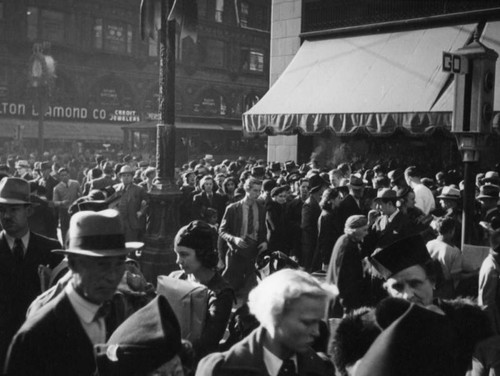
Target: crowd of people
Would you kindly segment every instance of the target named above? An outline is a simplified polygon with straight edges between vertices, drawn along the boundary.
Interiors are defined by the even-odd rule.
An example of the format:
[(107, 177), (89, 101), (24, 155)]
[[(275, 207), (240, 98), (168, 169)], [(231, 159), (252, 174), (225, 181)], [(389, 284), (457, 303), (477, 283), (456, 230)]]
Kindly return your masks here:
[(332, 169), (320, 167), (316, 161), (298, 166), (293, 160), (283, 163), (241, 158), (216, 163), (210, 155), (177, 168), (175, 179), (179, 189), (179, 229), (172, 243), (179, 268), (170, 277), (203, 286), (207, 292), (202, 330), (199, 337), (186, 341), (172, 301), (168, 301), (140, 271), (140, 250), (149, 225), (149, 192), (155, 190), (156, 167), (128, 156), (117, 162), (97, 155), (94, 164), (84, 169), (50, 160), (37, 162), (19, 159), (0, 166), (0, 362), (6, 375), (145, 375), (151, 373), (165, 375), (420, 375), (500, 375), (500, 265), (500, 178), (497, 168), (477, 174), (473, 233), (469, 237), (476, 248), (490, 252), (472, 266), (467, 262), (462, 240), (462, 200), (464, 184), (458, 170), (429, 173), (414, 166), (375, 165), (369, 168), (344, 162)]

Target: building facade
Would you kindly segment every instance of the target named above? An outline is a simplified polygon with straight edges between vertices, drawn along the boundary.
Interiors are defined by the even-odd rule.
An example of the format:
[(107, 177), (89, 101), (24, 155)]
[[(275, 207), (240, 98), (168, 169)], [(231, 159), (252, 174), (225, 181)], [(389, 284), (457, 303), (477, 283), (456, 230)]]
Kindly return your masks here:
[[(139, 22), (140, 0), (28, 0), (12, 1), (0, 0), (0, 144), (4, 152), (36, 148), (40, 118), (40, 108), (43, 109), (44, 138), (47, 150), (71, 147), (73, 151), (88, 148), (98, 149), (104, 146), (149, 155), (155, 154), (155, 125), (158, 119), (158, 38), (141, 39)], [(241, 114), (258, 101), (268, 89), (270, 5), (266, 0), (198, 0), (198, 39), (196, 45), (190, 38), (182, 39), (177, 32), (176, 57), (176, 122), (179, 126), (177, 149), (180, 163), (206, 153), (216, 155), (265, 154), (265, 142), (242, 138)], [(37, 84), (32, 76), (50, 69), (51, 60), (55, 61), (55, 78), (48, 85)], [(50, 57), (49, 67), (34, 65), (34, 56), (37, 52)]]
[[(268, 159), (282, 161), (293, 159), (301, 163), (317, 158), (330, 167), (344, 161), (365, 158), (376, 164), (378, 157), (392, 157), (396, 159), (416, 155), (425, 160), (450, 166), (459, 158), (454, 138), (450, 135), (453, 79), (441, 73), (441, 56), (443, 51), (462, 47), (472, 39), (473, 30), (477, 29), (482, 42), (499, 52), (498, 25), (500, 10), (497, 2), (489, 0), (474, 1), (438, 1), (384, 0), (379, 1), (311, 0), (273, 0), (272, 11), (270, 73), (271, 90), (253, 109), (243, 116), (245, 132), (268, 136)], [(422, 82), (421, 91), (436, 96), (420, 103), (410, 83), (417, 83), (415, 76)], [(287, 91), (287, 102), (281, 106), (272, 106), (283, 93)], [(426, 65), (429, 60), (438, 60), (431, 70)], [(418, 45), (419, 40), (429, 42), (429, 49)], [(425, 87), (425, 82), (436, 87), (432, 92)], [(500, 110), (497, 90), (495, 111)], [(499, 155), (485, 154), (494, 156), (486, 163), (491, 164)], [(375, 73), (385, 76), (385, 81), (375, 77)], [(413, 52), (405, 50), (409, 45), (414, 47)], [(461, 37), (453, 40), (452, 34)], [(497, 62), (497, 87), (499, 78)], [(498, 124), (498, 114), (493, 123)], [(498, 142), (494, 136), (490, 142)]]

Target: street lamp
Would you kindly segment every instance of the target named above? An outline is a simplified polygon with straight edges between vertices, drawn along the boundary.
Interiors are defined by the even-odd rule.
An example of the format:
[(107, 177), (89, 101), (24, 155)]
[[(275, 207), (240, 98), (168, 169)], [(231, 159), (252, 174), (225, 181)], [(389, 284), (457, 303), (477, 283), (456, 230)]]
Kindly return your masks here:
[(443, 52), (443, 70), (455, 74), (455, 94), (452, 127), (452, 131), (456, 136), (458, 147), (461, 153), (464, 164), (464, 184), (462, 238), (462, 249), (464, 244), (471, 244), (473, 239), (473, 221), (475, 194), (475, 185), (474, 168), (479, 160), (480, 150), (484, 148), (492, 127), (495, 83), (496, 62), (498, 55), (495, 51), (482, 44), (478, 39), (478, 34), (475, 30), (473, 41), (470, 44), (451, 53)]
[(56, 78), (55, 71), (55, 61), (48, 53), (50, 50), (50, 42), (44, 42), (42, 43), (35, 43), (33, 46), (33, 53), (30, 59), (29, 75), (30, 83), (30, 87), (36, 92), (38, 115), (38, 155), (41, 156), (44, 151), (44, 115), (48, 105), (48, 98), (49, 98)]

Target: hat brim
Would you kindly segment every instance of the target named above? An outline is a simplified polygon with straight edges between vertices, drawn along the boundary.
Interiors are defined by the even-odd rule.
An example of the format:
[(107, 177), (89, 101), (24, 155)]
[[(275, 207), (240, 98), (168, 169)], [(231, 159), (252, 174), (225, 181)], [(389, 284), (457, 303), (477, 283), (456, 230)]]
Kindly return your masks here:
[(17, 205), (29, 205), (34, 204), (30, 201), (29, 201), (13, 199), (0, 198), (0, 204)]
[(476, 198), (476, 200), (487, 198), (485, 199), (499, 199), (500, 197), (498, 196), (481, 195), (478, 195)]
[(135, 251), (143, 247), (145, 243), (139, 242), (125, 242), (125, 248), (112, 249), (98, 250), (76, 249), (60, 249), (52, 250), (53, 253), (62, 254), (74, 254), (92, 257), (112, 257), (126, 255), (131, 251)]
[(349, 184), (349, 188), (357, 190), (363, 189), (366, 187), (363, 185), (353, 185)]
[(446, 196), (440, 195), (435, 198), (440, 199), (445, 199), (458, 201), (460, 198), (461, 197), (451, 196)]

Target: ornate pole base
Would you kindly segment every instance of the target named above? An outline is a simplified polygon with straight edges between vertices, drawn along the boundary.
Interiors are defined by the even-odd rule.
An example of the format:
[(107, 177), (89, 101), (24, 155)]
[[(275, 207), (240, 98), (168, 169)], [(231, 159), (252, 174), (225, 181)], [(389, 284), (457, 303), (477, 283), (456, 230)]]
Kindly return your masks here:
[(145, 246), (139, 259), (142, 271), (147, 281), (156, 286), (158, 275), (167, 275), (171, 272), (178, 269), (176, 262), (176, 256), (173, 248), (174, 238), (179, 228), (179, 204), (181, 196), (181, 192), (177, 190), (166, 191), (158, 190), (154, 190), (149, 193), (149, 212), (146, 233), (144, 240)]

